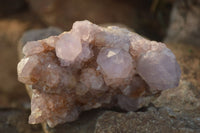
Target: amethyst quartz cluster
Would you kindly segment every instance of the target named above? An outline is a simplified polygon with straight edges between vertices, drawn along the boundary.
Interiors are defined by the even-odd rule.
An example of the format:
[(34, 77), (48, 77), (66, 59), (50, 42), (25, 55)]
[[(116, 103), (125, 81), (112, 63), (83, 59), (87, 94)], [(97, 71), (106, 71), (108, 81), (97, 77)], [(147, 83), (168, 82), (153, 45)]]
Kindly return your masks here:
[(19, 81), (27, 85), (32, 89), (31, 104), (31, 114), (29, 118), (29, 123), (33, 124), (45, 122), (51, 127), (53, 127), (60, 123), (73, 121), (77, 119), (81, 111), (89, 110), (94, 108), (118, 106), (128, 111), (138, 109), (136, 102), (139, 98), (155, 94), (163, 90), (175, 87), (178, 85), (180, 77), (180, 69), (175, 57), (171, 50), (167, 48), (165, 44), (158, 42), (148, 40), (135, 33), (131, 32), (126, 29), (115, 26), (101, 27), (94, 24), (88, 21), (78, 21), (73, 24), (71, 31), (63, 33), (57, 36), (52, 36), (46, 39), (27, 42), (23, 49), (24, 58), (19, 62), (17, 68)]

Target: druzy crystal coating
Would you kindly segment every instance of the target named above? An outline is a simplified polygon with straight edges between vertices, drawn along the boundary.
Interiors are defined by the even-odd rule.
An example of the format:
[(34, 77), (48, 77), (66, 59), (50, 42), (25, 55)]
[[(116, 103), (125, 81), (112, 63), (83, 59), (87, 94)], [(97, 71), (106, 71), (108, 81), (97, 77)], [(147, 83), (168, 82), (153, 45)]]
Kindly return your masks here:
[(162, 43), (148, 40), (126, 29), (115, 26), (101, 27), (86, 20), (84, 21), (78, 21), (73, 24), (71, 31), (65, 32), (57, 36), (52, 36), (42, 40), (27, 42), (23, 48), (24, 58), (19, 62), (17, 67), (18, 73), (18, 80), (27, 85), (32, 89), (31, 106), (31, 114), (29, 118), (29, 123), (33, 124), (47, 122), (50, 127), (53, 127), (60, 123), (68, 122), (76, 120), (82, 111), (100, 107), (117, 106), (128, 111), (138, 109), (137, 103), (139, 98), (154, 94), (166, 89), (173, 88), (178, 85), (180, 77), (180, 68), (173, 53)]

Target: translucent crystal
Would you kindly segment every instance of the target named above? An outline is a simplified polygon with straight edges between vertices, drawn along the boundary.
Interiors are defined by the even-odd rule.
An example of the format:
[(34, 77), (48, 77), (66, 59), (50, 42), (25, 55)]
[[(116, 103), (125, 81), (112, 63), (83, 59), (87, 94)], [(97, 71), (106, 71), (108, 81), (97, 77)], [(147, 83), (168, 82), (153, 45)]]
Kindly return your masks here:
[(103, 48), (100, 52), (97, 58), (97, 62), (100, 67), (103, 74), (104, 74), (104, 78), (107, 85), (116, 84), (118, 83), (119, 79), (126, 79), (132, 76), (134, 69), (133, 61), (129, 53), (122, 49), (116, 48)]
[(29, 41), (31, 42), (27, 42), (27, 43), (23, 48), (23, 53), (27, 56), (32, 55), (43, 52), (45, 49), (41, 42), (35, 41)]
[(176, 61), (175, 57), (172, 53), (168, 48), (166, 48), (160, 51), (153, 51), (151, 50), (146, 53), (139, 58), (137, 66), (137, 70), (138, 72), (141, 76), (147, 83), (150, 87), (152, 92), (154, 91), (167, 89), (169, 88), (173, 88), (177, 86), (178, 86), (180, 77), (180, 70), (179, 66)]
[(42, 40), (27, 42), (23, 49), (24, 57), (18, 64), (17, 68), (19, 81), (30, 86), (28, 87), (33, 90), (31, 101), (31, 114), (29, 118), (29, 123), (33, 124), (45, 122), (51, 127), (53, 127), (60, 123), (68, 122), (76, 120), (80, 112), (95, 108), (113, 106), (118, 106), (125, 110), (132, 111), (139, 109), (141, 106), (141, 99), (148, 95), (152, 95), (166, 89), (172, 88), (178, 85), (180, 77), (180, 69), (175, 57), (171, 51), (167, 48), (165, 44), (148, 40), (126, 29), (115, 26), (103, 27), (98, 26), (86, 20), (84, 21), (79, 21), (74, 23), (71, 31), (62, 33), (58, 36), (53, 36)]
[(40, 64), (39, 59), (37, 55), (32, 55), (34, 56), (27, 57), (22, 59), (18, 64), (17, 68), (18, 76), (18, 80), (23, 83), (28, 84), (32, 84), (38, 81), (40, 77)]
[(79, 36), (76, 36), (72, 34), (68, 33), (63, 33), (63, 35), (62, 33), (56, 43), (56, 54), (61, 61), (63, 66), (67, 66), (71, 64), (81, 52), (82, 51), (82, 47)]

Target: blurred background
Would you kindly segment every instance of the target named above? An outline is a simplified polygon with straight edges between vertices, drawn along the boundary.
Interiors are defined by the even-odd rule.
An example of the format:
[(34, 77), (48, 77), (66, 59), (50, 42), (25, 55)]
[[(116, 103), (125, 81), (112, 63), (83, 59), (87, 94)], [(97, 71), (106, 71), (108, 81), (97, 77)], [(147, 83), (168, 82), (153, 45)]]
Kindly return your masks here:
[[(23, 84), (19, 83), (17, 80), (16, 66), (19, 60), (17, 51), (18, 43), (24, 32), (33, 29), (41, 29), (51, 27), (56, 27), (62, 30), (70, 30), (74, 21), (83, 20), (87, 19), (96, 24), (103, 25), (118, 25), (126, 27), (136, 32), (141, 35), (153, 40), (165, 42), (168, 46), (175, 53), (182, 70), (182, 80), (186, 80), (196, 87), (196, 93), (200, 95), (200, 52), (200, 0), (0, 0), (0, 132), (16, 132), (42, 132), (40, 126), (30, 126), (27, 124), (16, 124), (16, 120), (20, 118), (26, 122), (29, 113), (30, 101)], [(8, 126), (10, 121), (15, 126)], [(6, 125), (8, 116), (10, 120)]]

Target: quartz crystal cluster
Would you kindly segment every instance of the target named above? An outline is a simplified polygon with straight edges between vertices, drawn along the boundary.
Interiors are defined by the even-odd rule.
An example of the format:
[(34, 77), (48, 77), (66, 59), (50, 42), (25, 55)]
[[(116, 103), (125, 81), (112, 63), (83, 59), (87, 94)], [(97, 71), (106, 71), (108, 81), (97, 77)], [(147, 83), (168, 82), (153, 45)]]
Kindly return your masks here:
[(53, 127), (60, 123), (73, 121), (77, 119), (81, 111), (89, 110), (94, 108), (118, 106), (128, 111), (138, 109), (137, 104), (139, 98), (155, 94), (166, 89), (175, 87), (178, 85), (180, 76), (180, 69), (175, 57), (171, 50), (167, 48), (165, 44), (148, 40), (135, 33), (131, 32), (126, 29), (115, 26), (101, 27), (94, 24), (86, 20), (87, 21), (78, 21), (74, 23), (71, 31), (63, 33), (57, 36), (52, 36), (42, 40), (27, 42), (23, 49), (24, 58), (19, 62), (17, 68), (19, 81), (27, 85), (32, 88), (31, 107), (31, 114), (29, 118), (29, 123), (33, 124), (45, 122), (51, 127)]

